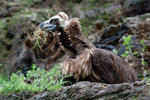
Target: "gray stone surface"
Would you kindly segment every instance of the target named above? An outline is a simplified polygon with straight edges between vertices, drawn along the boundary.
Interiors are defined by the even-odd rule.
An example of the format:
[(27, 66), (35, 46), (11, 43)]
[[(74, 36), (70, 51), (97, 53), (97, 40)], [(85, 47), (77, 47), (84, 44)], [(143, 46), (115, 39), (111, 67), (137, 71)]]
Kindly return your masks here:
[(39, 93), (36, 94), (23, 92), (18, 94), (13, 94), (9, 96), (0, 96), (0, 100), (150, 100), (150, 86), (149, 84), (142, 81), (137, 81), (137, 82), (130, 84), (131, 83), (113, 84), (93, 83), (89, 82), (80, 82), (75, 84), (71, 86), (68, 86), (64, 87), (60, 90), (55, 92), (53, 91), (46, 91)]

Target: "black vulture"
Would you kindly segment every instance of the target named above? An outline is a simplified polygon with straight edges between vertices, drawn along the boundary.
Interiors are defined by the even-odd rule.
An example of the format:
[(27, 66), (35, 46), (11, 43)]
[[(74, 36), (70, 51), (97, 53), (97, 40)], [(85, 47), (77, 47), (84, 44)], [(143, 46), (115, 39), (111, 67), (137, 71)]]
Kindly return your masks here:
[(59, 39), (60, 43), (65, 50), (67, 52), (70, 54), (69, 58), (65, 59), (65, 60), (62, 67), (62, 74), (65, 75), (72, 75), (74, 82), (82, 81), (101, 82), (111, 84), (127, 82), (133, 82), (137, 80), (137, 77), (133, 69), (129, 67), (127, 63), (120, 57), (112, 53), (112, 52), (97, 48), (91, 43), (83, 36), (79, 20), (77, 18), (69, 19), (68, 15), (63, 12), (59, 12), (58, 14), (52, 17), (48, 20), (40, 24), (40, 28), (48, 32), (54, 31), (52, 32), (57, 32), (61, 35), (59, 35)]

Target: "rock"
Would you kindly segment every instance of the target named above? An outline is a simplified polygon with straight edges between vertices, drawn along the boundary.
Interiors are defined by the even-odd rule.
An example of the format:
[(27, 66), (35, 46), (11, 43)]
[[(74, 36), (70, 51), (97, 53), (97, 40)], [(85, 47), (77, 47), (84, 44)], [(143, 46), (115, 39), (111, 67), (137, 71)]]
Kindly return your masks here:
[(104, 12), (101, 8), (93, 8), (92, 10), (84, 11), (82, 11), (84, 12), (80, 14), (83, 14), (79, 16), (84, 16), (85, 14), (85, 17), (94, 18), (96, 18), (96, 16)]
[[(150, 59), (149, 61), (150, 57), (150, 53), (148, 52), (146, 52), (145, 55), (145, 60), (148, 66), (149, 64), (150, 66)], [(148, 67), (150, 67), (149, 65)], [(150, 76), (149, 75), (149, 77), (150, 77)]]
[[(119, 10), (121, 9), (121, 5), (117, 3), (114, 3), (110, 4), (110, 5), (107, 9), (107, 7), (103, 10), (107, 13), (111, 13), (113, 15), (121, 12)], [(111, 3), (113, 1), (108, 1)]]
[(12, 16), (12, 14), (20, 11), (20, 8), (18, 7), (12, 7), (7, 9), (6, 9), (2, 11), (0, 11), (0, 18), (5, 17)]
[(130, 32), (128, 33), (133, 34), (134, 34), (138, 35), (139, 39), (145, 39), (149, 40), (150, 38), (150, 32), (149, 34), (150, 28), (149, 29), (150, 25), (150, 18), (146, 18), (150, 15), (148, 14), (144, 14), (144, 15), (133, 17), (129, 17), (124, 20), (124, 24), (129, 28)]
[(107, 28), (106, 28), (102, 34), (98, 37), (94, 43), (95, 44), (107, 44), (116, 46), (119, 42), (119, 38), (120, 40), (121, 38), (124, 34), (128, 32), (128, 29), (126, 25), (124, 24), (120, 25), (122, 26), (118, 25), (111, 25)]
[(86, 18), (85, 13), (83, 11), (79, 11), (79, 18), (82, 19)]
[(140, 15), (141, 20), (142, 19), (150, 18), (150, 13), (146, 13), (142, 15)]
[(123, 13), (127, 16), (134, 16), (142, 14), (149, 12), (150, 12), (150, 8), (149, 4), (150, 6), (150, 1), (148, 0), (124, 0), (123, 3)]
[(141, 28), (145, 30), (143, 31), (149, 32), (150, 30), (150, 18), (146, 18), (144, 22), (142, 24)]
[(144, 44), (146, 45), (147, 52), (148, 50), (150, 53), (150, 40), (144, 40)]
[(78, 3), (82, 2), (84, 0), (72, 0), (73, 2)]
[(3, 100), (20, 100), (24, 99), (29, 100), (70, 100), (68, 99), (75, 100), (113, 100), (129, 100), (134, 99), (145, 100), (149, 100), (150, 98), (150, 85), (148, 85), (148, 83), (142, 81), (138, 81), (134, 83), (110, 84), (97, 83), (85, 82), (79, 82), (71, 86), (64, 87), (60, 90), (58, 91), (46, 91), (39, 93), (35, 94), (23, 92), (15, 94), (12, 94), (8, 96), (0, 95), (0, 99)]
[(94, 10), (90, 10), (85, 12), (85, 16), (91, 18), (95, 18), (97, 14), (96, 14)]
[(103, 26), (104, 28), (104, 22), (101, 20), (97, 20), (95, 23), (95, 25), (97, 29), (97, 30), (101, 30), (102, 28)]
[(109, 22), (109, 24), (120, 24), (118, 23), (123, 22), (123, 18), (122, 20), (123, 16), (120, 14), (115, 14), (117, 15), (112, 15), (114, 16), (110, 17)]
[(113, 51), (113, 49), (116, 49), (115, 46), (111, 45), (106, 45), (100, 44), (96, 44), (95, 47), (98, 48), (105, 49), (106, 50)]
[(98, 44), (108, 44), (105, 42), (108, 42), (112, 40), (110, 39), (109, 38), (115, 35), (119, 27), (116, 25), (111, 25), (107, 28), (106, 28), (99, 38), (100, 39), (97, 39), (95, 43)]
[[(130, 30), (135, 31), (139, 30), (141, 23), (140, 19), (137, 15), (137, 17), (130, 17), (126, 18), (124, 22), (126, 25)], [(133, 33), (134, 33), (135, 32), (133, 32)]]

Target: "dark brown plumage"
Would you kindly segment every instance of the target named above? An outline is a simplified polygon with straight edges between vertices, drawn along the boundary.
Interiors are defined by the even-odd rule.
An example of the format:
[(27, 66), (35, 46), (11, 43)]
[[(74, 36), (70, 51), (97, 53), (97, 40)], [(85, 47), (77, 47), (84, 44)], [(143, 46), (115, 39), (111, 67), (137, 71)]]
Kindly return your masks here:
[[(67, 22), (69, 23), (64, 27), (59, 28), (58, 31), (61, 33), (59, 37), (60, 41), (62, 45), (66, 50), (66, 52), (72, 52), (70, 53), (74, 55), (73, 59), (72, 57), (65, 60), (62, 67), (62, 74), (65, 75), (72, 75), (73, 80), (71, 80), (72, 82), (83, 81), (100, 82), (113, 84), (116, 83), (129, 82), (133, 82), (137, 80), (137, 77), (133, 69), (128, 66), (128, 65), (123, 59), (116, 55), (108, 51), (102, 49), (98, 49), (93, 46), (85, 37), (83, 37), (80, 25), (80, 21), (79, 23), (78, 19), (73, 19)], [(61, 18), (58, 20), (60, 20), (64, 19), (62, 17), (64, 13), (60, 13), (57, 15), (57, 18)], [(52, 17), (55, 18), (55, 17), (56, 16)]]
[(102, 49), (98, 49), (96, 48), (85, 39), (82, 35), (79, 21), (76, 19), (72, 19), (72, 20), (68, 26), (65, 30), (67, 30), (66, 33), (70, 39), (76, 46), (77, 51), (80, 52), (77, 56), (76, 54), (76, 58), (72, 59), (66, 60), (62, 69), (63, 73), (63, 75), (73, 75), (75, 80), (78, 81), (85, 81), (100, 82), (113, 84), (116, 83), (129, 82), (133, 82), (137, 80), (137, 77), (133, 69), (129, 67), (125, 61), (123, 59), (116, 55), (108, 51)]

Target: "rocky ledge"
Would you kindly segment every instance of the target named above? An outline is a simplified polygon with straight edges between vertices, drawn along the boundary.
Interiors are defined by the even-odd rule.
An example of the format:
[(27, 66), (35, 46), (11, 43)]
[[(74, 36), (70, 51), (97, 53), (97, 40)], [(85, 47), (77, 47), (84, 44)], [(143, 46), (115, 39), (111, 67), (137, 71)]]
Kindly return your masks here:
[(71, 86), (68, 86), (64, 87), (60, 90), (55, 92), (53, 91), (46, 91), (39, 93), (36, 94), (24, 92), (17, 94), (12, 94), (8, 96), (1, 95), (0, 98), (0, 100), (150, 100), (150, 86), (149, 84), (142, 81), (137, 81), (137, 82), (130, 84), (131, 83), (113, 84), (93, 83), (89, 82), (79, 82)]

